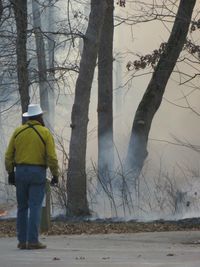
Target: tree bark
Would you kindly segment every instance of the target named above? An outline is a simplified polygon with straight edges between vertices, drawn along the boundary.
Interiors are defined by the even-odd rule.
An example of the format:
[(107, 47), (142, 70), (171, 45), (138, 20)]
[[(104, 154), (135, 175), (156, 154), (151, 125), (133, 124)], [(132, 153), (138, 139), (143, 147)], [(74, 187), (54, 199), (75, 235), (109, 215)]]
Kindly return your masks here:
[(80, 216), (89, 215), (89, 209), (87, 199), (86, 172), (86, 151), (87, 135), (88, 115), (90, 95), (94, 72), (96, 64), (98, 50), (101, 31), (104, 19), (106, 8), (106, 0), (91, 0), (91, 9), (88, 27), (84, 39), (84, 45), (80, 65), (80, 70), (75, 89), (75, 98), (72, 110), (71, 127), (72, 130), (71, 135), (69, 153), (69, 161), (67, 177), (67, 187), (68, 203), (67, 203), (69, 215), (76, 216)]
[[(38, 67), (39, 86), (40, 94), (40, 100), (41, 108), (45, 111), (44, 116), (43, 115), (45, 124), (48, 128), (52, 129), (52, 125), (50, 116), (49, 99), (49, 87), (47, 77), (46, 55), (44, 39), (43, 37), (42, 30), (41, 16), (40, 7), (36, 0), (32, 0), (33, 23), (33, 26), (35, 34), (36, 48)], [(40, 227), (41, 232), (45, 232), (49, 230), (50, 226), (50, 185), (48, 181), (47, 181), (46, 185), (45, 204), (42, 208), (41, 224)]]
[(126, 162), (126, 167), (129, 172), (130, 170), (133, 177), (137, 177), (140, 173), (148, 153), (147, 149), (148, 137), (152, 122), (153, 118), (159, 107), (162, 101), (162, 98), (165, 91), (166, 85), (185, 43), (189, 27), (194, 6), (195, 6), (196, 0), (181, 0), (179, 6), (173, 27), (165, 50), (161, 56), (145, 93), (137, 109), (134, 120), (129, 144), (127, 157)]
[(113, 73), (113, 40), (114, 24), (113, 20), (114, 2), (113, 0), (107, 0), (108, 7), (106, 12), (102, 29), (98, 54), (98, 174), (101, 184), (102, 182), (105, 186), (109, 184), (113, 169), (114, 161), (113, 138)]
[(3, 11), (3, 5), (2, 0), (0, 0), (0, 20), (1, 22)]
[[(5, 130), (3, 126), (3, 121), (2, 114), (3, 106), (1, 102), (0, 109), (0, 137), (1, 135), (0, 142), (1, 151), (0, 156), (0, 188), (1, 192), (0, 201), (1, 203), (1, 200), (5, 200), (6, 198), (6, 190), (5, 185), (7, 181), (6, 182), (7, 173), (5, 169), (4, 162), (4, 157), (6, 149), (6, 135)], [(5, 93), (6, 89), (2, 90), (0, 90), (0, 97), (1, 101), (4, 101), (5, 97)], [(4, 74), (0, 74), (0, 84), (2, 84)]]
[(45, 46), (41, 26), (41, 17), (39, 6), (36, 0), (32, 0), (33, 23), (34, 33), (35, 33), (36, 47), (37, 58), (38, 66), (39, 87), (40, 93), (40, 100), (41, 108), (45, 111), (44, 117), (46, 126), (50, 128), (49, 109), (49, 88), (47, 78), (47, 68), (46, 63)]
[(55, 83), (54, 56), (55, 45), (54, 36), (51, 32), (54, 31), (55, 20), (54, 15), (54, 11), (55, 7), (53, 5), (54, 0), (49, 0), (48, 15), (48, 32), (49, 30), (48, 39), (48, 66), (50, 71), (49, 71), (48, 75), (49, 95), (49, 102), (50, 110), (49, 108), (50, 116), (50, 123), (52, 131), (54, 130), (55, 118), (55, 104), (56, 106), (55, 99)]
[(29, 84), (28, 73), (27, 52), (26, 46), (27, 40), (27, 0), (13, 0), (12, 2), (15, 16), (17, 32), (16, 46), (17, 62), (17, 69), (18, 81), (20, 97), (21, 100), (22, 112), (23, 113), (27, 111), (30, 98), (29, 97)]

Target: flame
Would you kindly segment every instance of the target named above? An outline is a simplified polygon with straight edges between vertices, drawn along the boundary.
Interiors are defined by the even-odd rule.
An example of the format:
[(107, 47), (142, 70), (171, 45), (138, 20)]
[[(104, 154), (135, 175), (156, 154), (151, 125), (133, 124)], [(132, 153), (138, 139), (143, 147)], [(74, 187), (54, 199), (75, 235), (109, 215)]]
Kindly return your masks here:
[(9, 213), (5, 210), (0, 210), (0, 217), (5, 216)]

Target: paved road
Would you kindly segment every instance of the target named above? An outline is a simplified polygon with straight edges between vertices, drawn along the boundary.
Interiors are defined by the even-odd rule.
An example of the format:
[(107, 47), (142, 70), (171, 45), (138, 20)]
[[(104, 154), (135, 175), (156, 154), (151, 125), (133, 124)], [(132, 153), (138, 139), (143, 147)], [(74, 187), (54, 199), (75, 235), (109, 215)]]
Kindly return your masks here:
[(22, 267), (26, 266), (31, 267), (79, 267), (77, 266), (86, 267), (146, 267), (200, 267), (200, 231), (192, 232), (176, 232), (154, 233), (120, 234), (96, 235), (56, 236), (43, 237), (42, 242), (46, 243), (48, 247), (46, 250), (20, 250), (16, 248), (16, 238), (0, 238), (0, 267)]

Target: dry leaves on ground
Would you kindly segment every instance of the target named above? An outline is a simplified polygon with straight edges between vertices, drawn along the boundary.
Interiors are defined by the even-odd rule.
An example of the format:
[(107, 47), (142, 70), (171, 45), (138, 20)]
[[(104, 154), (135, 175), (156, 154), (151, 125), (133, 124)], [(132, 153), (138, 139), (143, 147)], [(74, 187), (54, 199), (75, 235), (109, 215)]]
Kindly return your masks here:
[[(200, 230), (200, 218), (191, 218), (193, 219), (188, 219), (177, 221), (165, 221), (141, 222), (132, 221), (128, 222), (111, 222), (110, 220), (106, 221), (107, 220), (101, 221), (77, 221), (75, 222), (67, 220), (68, 221), (52, 221), (51, 226), (49, 230), (45, 235), (69, 235), (78, 234), (76, 235), (85, 234), (98, 234), (121, 233), (128, 233), (164, 231), (172, 231), (195, 230)], [(15, 220), (0, 220), (0, 237), (8, 237), (15, 236), (16, 234)]]

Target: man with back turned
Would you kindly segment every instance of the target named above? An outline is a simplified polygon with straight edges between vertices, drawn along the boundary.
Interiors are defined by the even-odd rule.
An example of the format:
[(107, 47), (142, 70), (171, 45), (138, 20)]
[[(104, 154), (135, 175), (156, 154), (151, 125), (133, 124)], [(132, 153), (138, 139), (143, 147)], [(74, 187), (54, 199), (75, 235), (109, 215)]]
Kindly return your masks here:
[(16, 185), (17, 209), (17, 227), (18, 249), (43, 249), (47, 246), (39, 241), (39, 230), (42, 206), (45, 193), (46, 175), (46, 169), (49, 167), (53, 177), (50, 183), (53, 185), (58, 183), (58, 162), (55, 150), (55, 146), (53, 137), (49, 130), (44, 126), (43, 117), (43, 112), (39, 104), (29, 104), (27, 112), (22, 115), (26, 122), (15, 130), (10, 140), (5, 156), (5, 164), (8, 175), (8, 183), (11, 184)]

